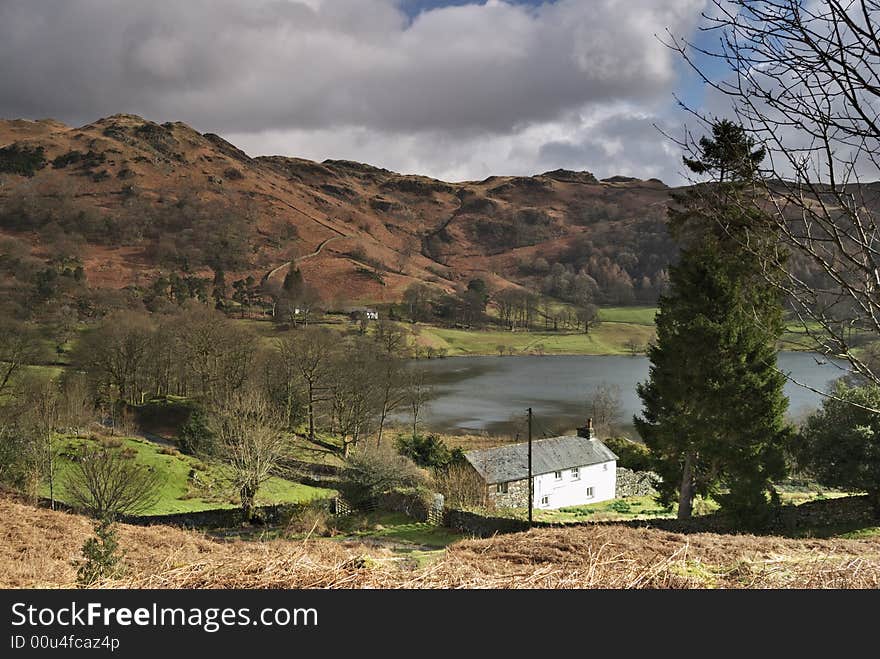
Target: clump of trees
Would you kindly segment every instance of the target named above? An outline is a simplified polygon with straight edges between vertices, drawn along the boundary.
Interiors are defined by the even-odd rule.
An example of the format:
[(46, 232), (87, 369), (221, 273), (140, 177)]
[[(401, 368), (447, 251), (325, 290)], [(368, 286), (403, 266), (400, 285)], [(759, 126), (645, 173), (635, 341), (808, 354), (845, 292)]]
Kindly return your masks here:
[(419, 466), (424, 468), (441, 469), (446, 469), (454, 465), (462, 465), (465, 461), (464, 452), (460, 447), (451, 448), (436, 434), (420, 435), (414, 434), (409, 436), (402, 435), (397, 438), (395, 445), (397, 452), (409, 458)]
[(0, 173), (8, 173), (31, 177), (38, 171), (46, 166), (45, 152), (43, 146), (31, 147), (15, 143), (0, 149)]
[[(578, 284), (570, 295), (557, 295), (553, 293), (543, 296), (523, 288), (510, 287), (490, 292), (483, 279), (473, 279), (455, 294), (444, 293), (425, 284), (419, 283), (412, 284), (403, 294), (402, 315), (413, 322), (438, 322), (453, 326), (482, 327), (492, 322), (510, 331), (528, 331), (533, 329), (582, 331), (586, 334), (599, 323), (599, 309), (595, 301), (595, 281), (590, 286), (587, 282), (589, 278), (578, 279)], [(487, 308), (491, 304), (497, 312), (495, 318), (487, 313)], [(554, 301), (554, 297), (567, 300), (571, 305), (561, 305)]]
[(880, 386), (870, 383), (859, 386), (852, 386), (841, 380), (836, 383), (831, 397), (825, 399), (820, 410), (809, 416), (792, 443), (792, 451), (797, 466), (811, 475), (824, 485), (854, 492), (866, 492), (876, 515), (880, 518), (880, 416), (874, 410), (880, 408)]

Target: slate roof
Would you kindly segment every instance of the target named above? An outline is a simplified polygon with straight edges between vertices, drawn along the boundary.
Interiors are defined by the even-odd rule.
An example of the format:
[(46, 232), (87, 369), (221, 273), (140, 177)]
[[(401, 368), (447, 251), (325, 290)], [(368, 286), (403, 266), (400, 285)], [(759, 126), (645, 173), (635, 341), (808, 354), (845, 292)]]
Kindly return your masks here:
[[(616, 455), (599, 440), (591, 440), (578, 436), (561, 436), (532, 441), (532, 475), (536, 476), (575, 467), (598, 464), (617, 459)], [(465, 457), (488, 484), (526, 479), (528, 475), (528, 443), (517, 443), (486, 449), (465, 452)]]

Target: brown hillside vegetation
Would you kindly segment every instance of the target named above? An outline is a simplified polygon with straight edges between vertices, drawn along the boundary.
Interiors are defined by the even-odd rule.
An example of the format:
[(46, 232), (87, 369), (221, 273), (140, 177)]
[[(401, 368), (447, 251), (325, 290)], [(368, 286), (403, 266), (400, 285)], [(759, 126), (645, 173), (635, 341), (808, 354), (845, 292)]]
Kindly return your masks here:
[[(745, 535), (683, 534), (613, 525), (544, 529), (452, 544), (440, 559), (419, 569), (387, 551), (353, 543), (324, 540), (251, 542), (218, 542), (200, 534), (167, 527), (121, 526), (120, 537), (126, 556), (127, 573), (123, 578), (105, 583), (104, 587), (165, 588), (709, 588), (875, 588), (880, 586), (880, 540), (796, 540)], [(74, 584), (75, 570), (72, 565), (91, 530), (91, 522), (83, 517), (35, 508), (4, 497), (0, 502), (0, 511), (5, 521), (0, 544), (0, 587), (68, 587)]]
[(251, 157), (216, 135), (201, 134), (181, 122), (158, 124), (133, 115), (114, 115), (77, 128), (54, 121), (0, 120), (0, 240), (15, 238), (40, 260), (74, 257), (82, 263), (89, 286), (101, 288), (146, 287), (162, 273), (180, 271), (208, 277), (212, 269), (223, 269), (229, 281), (250, 275), (258, 280), (272, 270), (274, 279), (282, 280), (289, 260), (313, 254), (300, 265), (306, 281), (320, 283), (322, 296), (329, 302), (341, 297), (384, 302), (400, 300), (404, 289), (417, 280), (448, 290), (478, 275), (495, 287), (534, 283), (548, 275), (547, 264), (564, 264), (572, 274), (582, 270), (618, 302), (654, 298), (673, 250), (665, 231), (665, 210), (670, 190), (660, 181), (616, 178), (598, 182), (590, 173), (559, 170), (531, 177), (490, 177), (482, 181), (451, 183), (346, 161), (328, 160), (321, 163), (286, 157)]

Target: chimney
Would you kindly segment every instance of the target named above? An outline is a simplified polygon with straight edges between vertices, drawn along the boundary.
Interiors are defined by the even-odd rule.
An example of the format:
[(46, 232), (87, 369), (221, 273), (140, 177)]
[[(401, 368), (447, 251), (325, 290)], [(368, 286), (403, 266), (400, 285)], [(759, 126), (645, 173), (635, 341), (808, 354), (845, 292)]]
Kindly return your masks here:
[(593, 426), (593, 422), (592, 418), (587, 418), (585, 426), (577, 428), (577, 436), (587, 439), (592, 440), (596, 439), (596, 435)]

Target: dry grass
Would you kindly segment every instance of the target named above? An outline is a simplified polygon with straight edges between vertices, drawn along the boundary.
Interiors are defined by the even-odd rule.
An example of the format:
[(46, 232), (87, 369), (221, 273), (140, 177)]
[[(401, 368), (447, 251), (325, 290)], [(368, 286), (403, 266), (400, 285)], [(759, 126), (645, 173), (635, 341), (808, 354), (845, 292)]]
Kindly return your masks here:
[[(386, 550), (324, 540), (252, 542), (219, 542), (197, 533), (166, 527), (120, 526), (120, 540), (126, 552), (127, 575), (102, 586), (130, 588), (708, 588), (880, 588), (880, 540), (800, 540), (744, 535), (680, 534), (651, 529), (607, 525), (543, 530), (452, 544), (441, 558), (424, 568), (415, 568)], [(39, 509), (2, 497), (0, 511), (5, 521), (0, 550), (0, 588), (72, 586), (76, 575), (72, 564), (92, 527), (87, 518)]]

